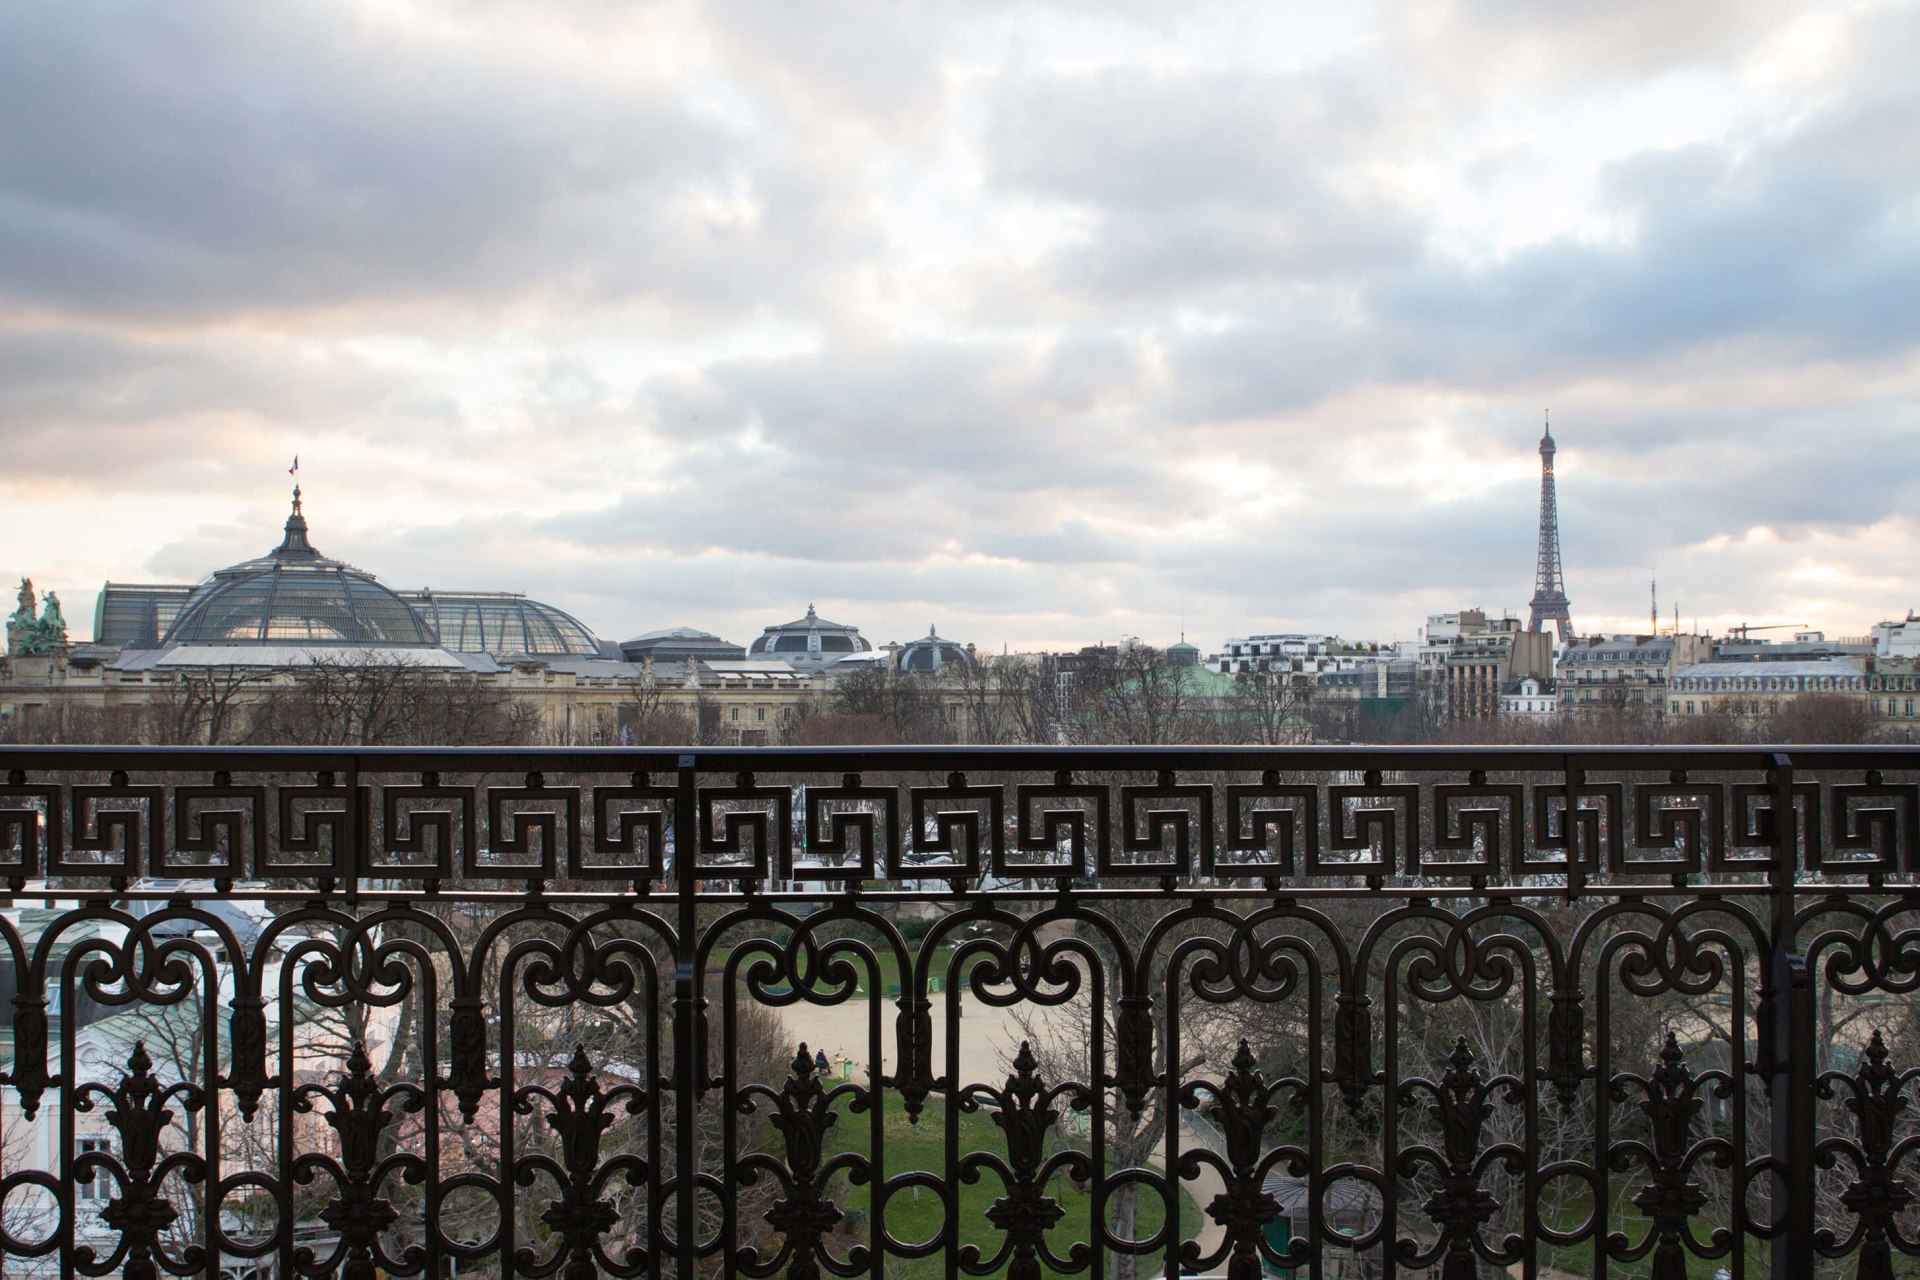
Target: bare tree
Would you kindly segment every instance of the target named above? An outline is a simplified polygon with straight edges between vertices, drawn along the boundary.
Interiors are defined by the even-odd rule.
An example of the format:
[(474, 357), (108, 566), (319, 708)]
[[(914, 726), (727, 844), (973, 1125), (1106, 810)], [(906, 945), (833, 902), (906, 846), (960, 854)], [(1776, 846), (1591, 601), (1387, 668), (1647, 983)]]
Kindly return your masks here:
[(828, 709), (813, 709), (787, 719), (783, 735), (790, 744), (892, 744), (950, 742), (952, 735), (934, 687), (920, 676), (895, 672), (877, 664), (838, 677)]
[(1866, 701), (1838, 694), (1815, 693), (1804, 694), (1785, 702), (1771, 715), (1768, 736), (1769, 741), (1785, 743), (1862, 743), (1874, 741), (1878, 734), (1878, 727)]
[(1259, 671), (1244, 674), (1237, 679), (1238, 696), (1230, 721), (1235, 741), (1264, 745), (1288, 745), (1308, 742), (1311, 732), (1312, 682), (1304, 673)]
[(425, 669), (417, 664), (369, 655), (352, 660), (314, 659), (293, 670), (289, 680), (274, 686), (254, 712), (248, 733), (252, 741), (322, 745), (514, 745), (534, 741), (540, 730), (539, 710), (470, 674)]
[(623, 745), (676, 745), (694, 741), (696, 725), (693, 718), (684, 708), (666, 703), (664, 689), (648, 674), (634, 686), (627, 700), (617, 709), (619, 740)]
[(1169, 744), (1200, 741), (1217, 736), (1218, 716), (1206, 714), (1195, 695), (1189, 669), (1175, 665), (1157, 648), (1137, 645), (1127, 649), (1099, 650), (1084, 655), (1075, 672), (1063, 725), (1068, 741), (1077, 744)]
[(961, 734), (966, 742), (983, 745), (1033, 740), (1023, 736), (1010, 686), (1019, 680), (1021, 662), (1006, 656), (985, 658), (944, 668), (942, 674), (959, 697), (962, 717)]
[(1042, 745), (1063, 742), (1063, 714), (1069, 677), (1061, 671), (1052, 655), (1031, 655), (1019, 654), (987, 659), (995, 686), (997, 711), (1005, 727), (1003, 741)]
[(146, 707), (146, 731), (148, 740), (160, 745), (219, 744), (245, 737), (244, 710), (247, 700), (260, 698), (275, 676), (272, 668), (228, 666), (179, 669), (167, 678), (159, 694)]

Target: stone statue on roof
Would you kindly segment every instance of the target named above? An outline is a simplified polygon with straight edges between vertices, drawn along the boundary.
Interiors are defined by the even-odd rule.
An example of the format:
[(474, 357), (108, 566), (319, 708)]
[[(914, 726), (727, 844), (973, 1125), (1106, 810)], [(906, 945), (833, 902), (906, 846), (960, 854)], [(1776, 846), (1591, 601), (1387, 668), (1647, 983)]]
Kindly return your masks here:
[(9, 641), (9, 653), (21, 652), (13, 638), (17, 634), (23, 638), (37, 626), (35, 615), (35, 592), (30, 578), (22, 578), (18, 593), (16, 610), (8, 619)]
[(16, 610), (8, 619), (8, 655), (27, 655), (57, 653), (67, 648), (66, 624), (56, 593), (46, 592), (44, 610), (39, 618), (34, 617), (36, 600), (31, 579), (23, 578), (18, 592)]
[(39, 623), (40, 630), (46, 638), (54, 643), (64, 646), (66, 642), (66, 623), (56, 593), (50, 590), (45, 594), (43, 611)]

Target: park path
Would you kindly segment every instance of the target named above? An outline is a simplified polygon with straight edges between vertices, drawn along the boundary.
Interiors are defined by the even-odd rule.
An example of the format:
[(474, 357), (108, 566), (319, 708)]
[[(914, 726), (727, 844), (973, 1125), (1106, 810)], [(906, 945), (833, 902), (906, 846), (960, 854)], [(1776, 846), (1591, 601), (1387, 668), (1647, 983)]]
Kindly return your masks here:
[[(810, 1050), (826, 1053), (836, 1076), (863, 1080), (873, 1066), (869, 1031), (875, 997), (870, 995), (832, 1006), (793, 1005), (777, 1010), (786, 1026), (789, 1039), (805, 1042)], [(1022, 1037), (1011, 1007), (984, 1004), (970, 990), (960, 993), (958, 1064), (961, 1083), (1003, 1084)], [(1200, 1177), (1183, 1185), (1201, 1210), (1198, 1240), (1203, 1250), (1215, 1249), (1224, 1238), (1224, 1229), (1203, 1211), (1225, 1185), (1211, 1166), (1204, 1166)], [(879, 1074), (894, 1071), (896, 999), (879, 995)], [(946, 1071), (948, 1023), (944, 1015), (946, 992), (935, 995), (932, 1063), (936, 1076)], [(1199, 1146), (1199, 1140), (1183, 1124), (1182, 1143)]]

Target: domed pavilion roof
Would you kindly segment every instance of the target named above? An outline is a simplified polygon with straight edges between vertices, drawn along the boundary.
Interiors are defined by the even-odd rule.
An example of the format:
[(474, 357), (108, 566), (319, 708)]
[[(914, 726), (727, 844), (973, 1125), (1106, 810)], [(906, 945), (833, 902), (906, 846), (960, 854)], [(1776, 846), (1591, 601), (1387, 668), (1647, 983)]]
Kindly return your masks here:
[(367, 573), (325, 556), (311, 545), (297, 486), (281, 544), (264, 556), (219, 570), (194, 590), (160, 643), (164, 649), (182, 645), (242, 645), (257, 644), (435, 648), (439, 642), (432, 628), (407, 602)]
[(937, 674), (946, 666), (966, 666), (975, 660), (966, 648), (955, 642), (939, 636), (936, 629), (930, 625), (927, 635), (900, 647), (895, 660), (896, 669), (903, 673)]
[(871, 651), (873, 647), (859, 632), (857, 628), (820, 618), (810, 603), (806, 615), (794, 621), (767, 627), (750, 645), (749, 655), (782, 658), (803, 669), (817, 668), (854, 653)]

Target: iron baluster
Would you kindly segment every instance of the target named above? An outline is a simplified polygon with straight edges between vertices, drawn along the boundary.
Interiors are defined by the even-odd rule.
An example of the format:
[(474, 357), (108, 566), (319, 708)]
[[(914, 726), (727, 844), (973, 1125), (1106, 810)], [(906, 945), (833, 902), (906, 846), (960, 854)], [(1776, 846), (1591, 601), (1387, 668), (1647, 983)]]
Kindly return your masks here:
[(1061, 1202), (1044, 1190), (1050, 1176), (1058, 1168), (1083, 1181), (1092, 1176), (1092, 1162), (1076, 1151), (1060, 1152), (1048, 1160), (1044, 1154), (1047, 1136), (1061, 1118), (1055, 1103), (1064, 1098), (1078, 1110), (1091, 1102), (1084, 1088), (1068, 1083), (1048, 1087), (1041, 1079), (1030, 1042), (1022, 1041), (1003, 1088), (973, 1084), (961, 1093), (958, 1104), (962, 1111), (977, 1111), (983, 1102), (993, 1102), (992, 1122), (1000, 1129), (1007, 1149), (1004, 1166), (982, 1153), (971, 1153), (960, 1161), (960, 1176), (964, 1182), (974, 1183), (985, 1169), (994, 1168), (1003, 1181), (1004, 1193), (988, 1207), (986, 1217), (1006, 1238), (1000, 1250), (986, 1260), (963, 1249), (962, 1262), (971, 1274), (987, 1274), (1004, 1260), (1009, 1280), (1039, 1280), (1042, 1258), (1048, 1256), (1044, 1237), (1066, 1214)]
[(1548, 1062), (1544, 1075), (1554, 1090), (1562, 1111), (1570, 1111), (1575, 1104), (1580, 1084), (1589, 1074), (1585, 1063), (1585, 1031), (1582, 1009), (1585, 997), (1570, 981), (1557, 981), (1548, 998), (1547, 1036)]
[(1824, 1227), (1817, 1242), (1822, 1253), (1836, 1258), (1857, 1247), (1857, 1280), (1894, 1280), (1893, 1251), (1900, 1236), (1898, 1218), (1916, 1202), (1909, 1181), (1895, 1171), (1912, 1147), (1898, 1141), (1898, 1124), (1911, 1103), (1905, 1095), (1917, 1072), (1893, 1069), (1881, 1030), (1876, 1028), (1854, 1073), (1822, 1072), (1818, 1087), (1819, 1097), (1828, 1098), (1845, 1089), (1844, 1107), (1854, 1116), (1854, 1142), (1832, 1137), (1822, 1142), (1817, 1160), (1820, 1169), (1834, 1168), (1840, 1156), (1846, 1157), (1853, 1173), (1840, 1201), (1856, 1217), (1856, 1225), (1843, 1241)]
[(1507, 1143), (1482, 1148), (1482, 1129), (1493, 1113), (1492, 1094), (1499, 1089), (1518, 1095), (1517, 1080), (1510, 1076), (1490, 1077), (1479, 1069), (1465, 1036), (1458, 1037), (1447, 1061), (1447, 1069), (1436, 1082), (1417, 1078), (1400, 1085), (1403, 1105), (1423, 1091), (1433, 1099), (1428, 1111), (1441, 1130), (1441, 1147), (1419, 1144), (1400, 1153), (1399, 1164), (1402, 1175), (1413, 1175), (1422, 1164), (1435, 1168), (1441, 1183), (1421, 1206), (1439, 1231), (1439, 1241), (1427, 1255), (1403, 1240), (1399, 1252), (1402, 1261), (1416, 1264), (1434, 1256), (1441, 1257), (1443, 1280), (1477, 1280), (1476, 1254), (1484, 1250), (1479, 1231), (1501, 1208), (1501, 1202), (1482, 1187), (1482, 1172), (1491, 1159), (1505, 1159), (1511, 1172), (1520, 1172), (1519, 1148)]
[[(85, 1153), (74, 1159), (75, 1174), (106, 1172), (118, 1183), (117, 1192), (99, 1214), (102, 1222), (121, 1237), (108, 1258), (101, 1260), (91, 1245), (80, 1245), (75, 1252), (75, 1268), (88, 1275), (106, 1275), (118, 1267), (126, 1280), (159, 1280), (161, 1235), (179, 1218), (178, 1211), (161, 1192), (161, 1182), (176, 1170), (190, 1183), (204, 1180), (205, 1162), (196, 1152), (162, 1152), (162, 1136), (177, 1116), (169, 1104), (177, 1100), (184, 1112), (197, 1112), (205, 1105), (202, 1089), (187, 1081), (164, 1086), (153, 1074), (153, 1064), (142, 1041), (135, 1044), (118, 1088), (89, 1084), (76, 1091), (75, 1110), (90, 1111), (97, 1096), (111, 1102), (105, 1118), (119, 1137), (120, 1156), (117, 1160), (100, 1153)], [(179, 1265), (189, 1270), (205, 1266), (205, 1251), (197, 1244), (183, 1249)]]
[(22, 973), (20, 990), (14, 995), (14, 1039), (11, 1068), (6, 1077), (19, 1096), (24, 1116), (29, 1120), (36, 1118), (41, 1099), (46, 1090), (60, 1082), (47, 1071), (49, 1027), (43, 968), (33, 964)]
[(1370, 997), (1358, 992), (1343, 990), (1336, 997), (1333, 1030), (1333, 1063), (1331, 1078), (1338, 1088), (1350, 1114), (1358, 1116), (1374, 1079), (1371, 1063)]
[(618, 1263), (604, 1253), (600, 1238), (620, 1222), (620, 1213), (603, 1194), (607, 1182), (620, 1175), (632, 1186), (643, 1186), (648, 1175), (645, 1162), (627, 1154), (604, 1162), (600, 1154), (604, 1135), (617, 1119), (613, 1108), (622, 1105), (629, 1116), (641, 1115), (646, 1101), (645, 1090), (629, 1083), (602, 1090), (584, 1045), (576, 1045), (564, 1082), (554, 1089), (533, 1085), (516, 1090), (515, 1112), (532, 1116), (537, 1102), (548, 1103), (545, 1121), (560, 1141), (560, 1160), (543, 1155), (522, 1156), (514, 1174), (517, 1185), (530, 1188), (543, 1170), (559, 1184), (560, 1194), (539, 1217), (561, 1242), (551, 1259), (541, 1263), (527, 1246), (516, 1251), (515, 1266), (520, 1273), (535, 1278), (559, 1273), (567, 1280), (590, 1280), (599, 1274), (638, 1275), (645, 1251), (636, 1249)]
[(1773, 1271), (1778, 1276), (1810, 1276), (1814, 1265), (1816, 1148), (1814, 1106), (1817, 1050), (1810, 975), (1797, 941), (1796, 887), (1798, 872), (1799, 825), (1794, 804), (1794, 764), (1784, 752), (1773, 754), (1767, 780), (1771, 788), (1770, 821), (1773, 849), (1768, 871), (1772, 907), (1768, 980), (1760, 996), (1769, 1054), (1766, 1062), (1771, 1118), (1772, 1213), (1774, 1218)]
[[(340, 1152), (338, 1161), (314, 1153), (296, 1157), (293, 1173), (295, 1181), (305, 1184), (324, 1171), (335, 1181), (335, 1193), (318, 1215), (339, 1237), (332, 1257), (317, 1263), (311, 1250), (296, 1251), (296, 1267), (305, 1274), (339, 1274), (346, 1280), (375, 1280), (382, 1259), (381, 1236), (400, 1219), (399, 1212), (379, 1190), (386, 1178), (396, 1173), (414, 1184), (426, 1180), (430, 1171), (421, 1156), (404, 1150), (382, 1156), (384, 1131), (404, 1114), (418, 1112), (424, 1105), (424, 1092), (417, 1086), (403, 1081), (383, 1087), (375, 1077), (364, 1042), (354, 1042), (343, 1077), (335, 1086), (307, 1085), (295, 1090), (293, 1107), (297, 1113), (310, 1113), (317, 1098), (329, 1103), (324, 1119), (336, 1136)], [(413, 1249), (409, 1260), (417, 1264), (424, 1256), (425, 1250)]]
[(1198, 1106), (1203, 1091), (1213, 1098), (1205, 1113), (1223, 1135), (1226, 1187), (1204, 1209), (1226, 1231), (1229, 1254), (1227, 1280), (1261, 1280), (1263, 1268), (1259, 1247), (1263, 1230), (1279, 1213), (1279, 1203), (1263, 1184), (1263, 1176), (1273, 1162), (1266, 1159), (1266, 1128), (1278, 1114), (1273, 1095), (1288, 1082), (1267, 1083), (1247, 1042), (1243, 1038), (1231, 1063), (1232, 1069), (1221, 1084), (1191, 1083), (1182, 1090), (1183, 1106)]

